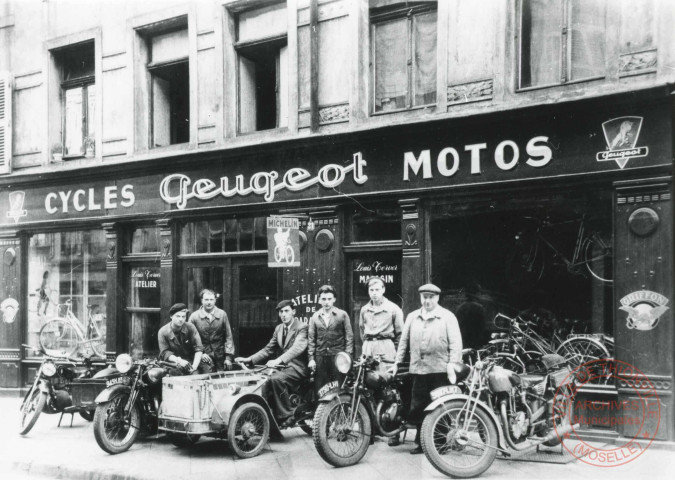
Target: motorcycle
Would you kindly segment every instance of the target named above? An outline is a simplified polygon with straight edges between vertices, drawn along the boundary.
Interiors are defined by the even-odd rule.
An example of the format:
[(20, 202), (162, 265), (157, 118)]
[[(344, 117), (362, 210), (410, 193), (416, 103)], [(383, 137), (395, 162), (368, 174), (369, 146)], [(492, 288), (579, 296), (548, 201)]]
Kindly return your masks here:
[[(296, 390), (287, 391), (293, 411), (291, 417), (282, 423), (276, 418), (269, 397), (265, 392), (270, 376), (280, 368), (261, 365), (250, 368), (242, 361), (230, 371), (167, 379), (163, 383), (163, 401), (159, 413), (159, 429), (166, 432), (174, 445), (181, 447), (191, 446), (204, 436), (226, 439), (232, 452), (240, 458), (251, 458), (261, 453), (270, 436), (282, 439), (281, 430), (299, 426), (305, 433), (311, 434), (312, 423), (316, 402), (312, 377), (307, 377)], [(199, 406), (194, 408), (186, 408), (187, 405)]]
[(572, 404), (575, 391), (575, 374), (563, 358), (556, 354), (547, 354), (540, 357), (544, 370), (541, 375), (527, 374), (518, 374), (500, 365), (500, 360), (493, 356), (478, 360), (473, 366), (459, 363), (450, 365), (450, 387), (442, 387), (431, 392), (432, 403), (426, 407), (421, 433), (421, 446), (428, 460), (438, 471), (453, 477), (466, 478), (478, 476), (490, 467), (498, 452), (508, 456), (535, 448), (539, 445), (557, 446), (572, 429)]
[(121, 453), (129, 449), (135, 442), (139, 433), (152, 434), (157, 432), (159, 407), (161, 402), (162, 378), (168, 374), (171, 369), (178, 369), (178, 364), (148, 359), (133, 361), (129, 354), (120, 354), (114, 364), (119, 373), (107, 379), (106, 387), (95, 399), (96, 407), (94, 418), (94, 436), (101, 449), (111, 454)]
[[(41, 413), (52, 414), (61, 413), (60, 425), (63, 414), (78, 412), (82, 418), (88, 421), (92, 421), (94, 404), (85, 397), (84, 391), (91, 392), (91, 388), (102, 384), (103, 380), (110, 372), (93, 365), (90, 357), (83, 357), (82, 361), (68, 357), (57, 357), (51, 356), (40, 350), (35, 350), (36, 353), (42, 353), (44, 358), (36, 373), (35, 378), (20, 407), (20, 434), (25, 435), (32, 429)], [(31, 349), (27, 344), (22, 346)]]
[(313, 438), (316, 449), (324, 461), (335, 467), (343, 467), (353, 465), (359, 462), (367, 452), (373, 435), (392, 437), (399, 434), (405, 426), (403, 412), (408, 410), (404, 404), (400, 394), (402, 383), (408, 375), (402, 371), (393, 376), (384, 372), (378, 367), (385, 362), (377, 358), (363, 357), (355, 362), (347, 352), (341, 352), (336, 355), (335, 364), (338, 370), (346, 377), (341, 386), (335, 382), (324, 387), (329, 390), (319, 397), (319, 404), (313, 419)]

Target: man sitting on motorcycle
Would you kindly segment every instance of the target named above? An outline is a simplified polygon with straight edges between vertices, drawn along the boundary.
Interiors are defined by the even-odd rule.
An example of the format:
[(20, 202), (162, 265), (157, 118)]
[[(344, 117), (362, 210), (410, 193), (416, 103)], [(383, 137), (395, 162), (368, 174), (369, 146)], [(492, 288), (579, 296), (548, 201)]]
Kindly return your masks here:
[(186, 323), (188, 309), (184, 303), (177, 303), (170, 308), (169, 313), (171, 320), (158, 331), (158, 339), (160, 352), (159, 359), (176, 363), (180, 366), (180, 371), (172, 372), (173, 375), (196, 373), (210, 373), (212, 366), (202, 360), (203, 348), (199, 334), (195, 326), (190, 323)]
[(260, 364), (266, 361), (266, 366), (280, 369), (273, 373), (263, 388), (263, 393), (274, 408), (276, 419), (282, 428), (289, 426), (292, 422), (293, 407), (290, 401), (290, 394), (297, 391), (302, 382), (308, 375), (308, 325), (294, 318), (295, 309), (291, 300), (282, 300), (277, 306), (278, 315), (282, 323), (276, 327), (268, 344), (258, 352), (249, 357), (237, 357), (235, 361), (245, 363)]

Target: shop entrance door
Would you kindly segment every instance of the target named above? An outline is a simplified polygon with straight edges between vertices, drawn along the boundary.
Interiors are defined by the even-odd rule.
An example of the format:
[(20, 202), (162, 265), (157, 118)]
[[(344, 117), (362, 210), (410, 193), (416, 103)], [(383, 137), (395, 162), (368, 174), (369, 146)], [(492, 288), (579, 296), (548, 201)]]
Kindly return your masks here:
[(233, 334), (236, 356), (248, 356), (257, 351), (269, 341), (277, 319), (275, 307), (280, 298), (279, 287), (280, 286), (278, 269), (268, 268), (267, 257), (242, 258), (227, 258), (216, 261), (198, 261), (188, 263), (184, 270), (184, 297), (190, 312), (198, 310), (201, 305), (199, 294), (202, 289), (207, 288), (214, 290), (216, 294), (216, 305), (227, 313)]

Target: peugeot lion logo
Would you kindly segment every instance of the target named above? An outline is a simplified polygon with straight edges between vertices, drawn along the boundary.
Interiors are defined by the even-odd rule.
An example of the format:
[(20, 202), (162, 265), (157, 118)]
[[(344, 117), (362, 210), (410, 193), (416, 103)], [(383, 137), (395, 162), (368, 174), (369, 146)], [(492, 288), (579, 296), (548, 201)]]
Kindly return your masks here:
[(614, 160), (622, 170), (630, 158), (645, 157), (648, 153), (648, 147), (636, 147), (642, 124), (644, 118), (635, 116), (626, 116), (609, 120), (603, 123), (602, 127), (607, 145), (607, 150), (597, 153), (596, 157), (597, 161), (609, 161)]
[(27, 211), (23, 208), (25, 196), (25, 192), (21, 191), (17, 191), (9, 194), (9, 203), (10, 207), (7, 213), (7, 218), (13, 218), (16, 224), (18, 224), (20, 218), (27, 216)]

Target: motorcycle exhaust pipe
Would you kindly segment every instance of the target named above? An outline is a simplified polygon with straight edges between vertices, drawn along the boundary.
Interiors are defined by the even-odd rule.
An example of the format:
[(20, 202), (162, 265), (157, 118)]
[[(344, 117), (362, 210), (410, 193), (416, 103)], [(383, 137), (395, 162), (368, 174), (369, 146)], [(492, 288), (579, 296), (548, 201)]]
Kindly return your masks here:
[(551, 441), (557, 438), (563, 438), (569, 433), (573, 430), (579, 428), (580, 424), (573, 425), (569, 424), (565, 426), (558, 429), (558, 430), (554, 429), (550, 432), (543, 438), (533, 442), (533, 445), (537, 445)]

